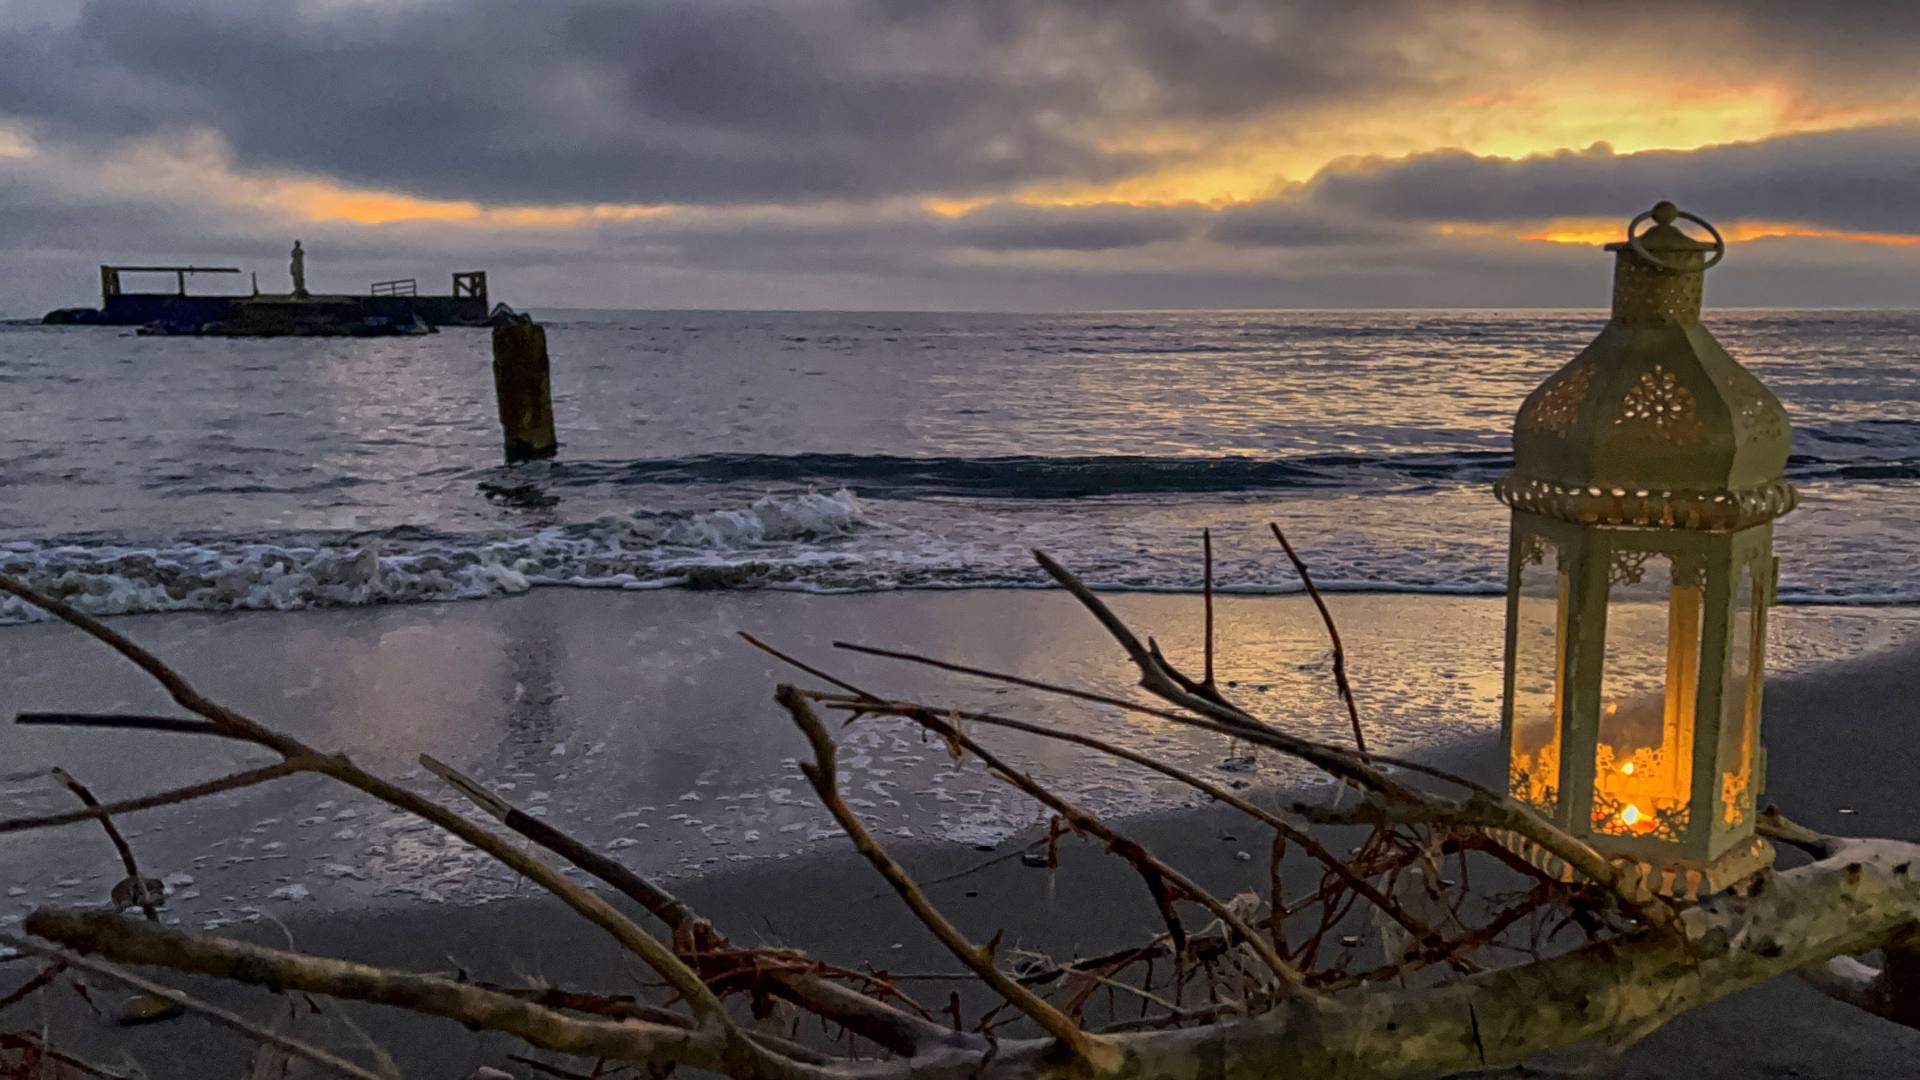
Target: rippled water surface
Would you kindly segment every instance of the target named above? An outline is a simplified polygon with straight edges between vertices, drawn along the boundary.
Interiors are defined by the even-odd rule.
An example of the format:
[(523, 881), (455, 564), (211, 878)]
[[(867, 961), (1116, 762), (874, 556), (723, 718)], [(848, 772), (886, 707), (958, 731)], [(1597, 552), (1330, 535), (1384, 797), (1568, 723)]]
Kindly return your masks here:
[[(548, 317), (562, 456), (558, 463), (500, 467), (485, 331), (451, 330), (426, 338), (339, 341), (143, 338), (115, 329), (0, 326), (0, 564), (105, 612), (345, 605), (506, 595), (544, 584), (856, 590), (1037, 584), (1027, 549), (1045, 546), (1102, 584), (1155, 590), (1197, 586), (1196, 530), (1220, 529), (1222, 587), (1256, 592), (1296, 586), (1257, 531), (1270, 518), (1284, 521), (1331, 587), (1472, 593), (1496, 589), (1505, 526), (1486, 484), (1505, 468), (1511, 414), (1527, 391), (1593, 337), (1597, 312), (1278, 312), (1040, 315), (573, 312)], [(1920, 598), (1920, 379), (1911, 356), (1920, 314), (1908, 312), (1720, 312), (1708, 321), (1718, 337), (1777, 391), (1798, 426), (1792, 474), (1806, 499), (1780, 529), (1785, 595), (1794, 600), (1881, 602)]]

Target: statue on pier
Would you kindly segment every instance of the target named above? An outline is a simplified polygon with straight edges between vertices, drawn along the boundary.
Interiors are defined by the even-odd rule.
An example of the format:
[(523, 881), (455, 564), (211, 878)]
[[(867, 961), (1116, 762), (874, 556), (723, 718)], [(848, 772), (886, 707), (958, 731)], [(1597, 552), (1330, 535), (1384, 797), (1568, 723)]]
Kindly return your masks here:
[(298, 239), (296, 239), (293, 246), (290, 257), (290, 272), (293, 288), (292, 295), (296, 298), (307, 298), (309, 294), (306, 287), (304, 266), (305, 254)]

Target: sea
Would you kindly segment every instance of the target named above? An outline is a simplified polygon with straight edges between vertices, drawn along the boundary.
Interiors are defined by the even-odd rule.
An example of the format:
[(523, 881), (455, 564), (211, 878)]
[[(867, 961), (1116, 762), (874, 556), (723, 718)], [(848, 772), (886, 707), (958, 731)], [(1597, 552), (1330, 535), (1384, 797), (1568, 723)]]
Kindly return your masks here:
[[(1523, 396), (1597, 333), (1601, 311), (1150, 312), (1041, 314), (546, 311), (561, 454), (551, 462), (503, 464), (484, 329), (375, 340), (145, 338), (120, 329), (0, 325), (0, 568), (97, 614), (314, 608), (489, 599), (543, 588), (789, 590), (821, 593), (1040, 587), (1032, 550), (1041, 548), (1104, 589), (1181, 592), (1201, 586), (1200, 529), (1216, 532), (1216, 579), (1223, 592), (1286, 593), (1301, 584), (1263, 529), (1281, 523), (1327, 591), (1487, 594), (1501, 590), (1506, 515), (1488, 487), (1508, 467), (1511, 418)], [(1920, 602), (1920, 311), (1713, 311), (1709, 329), (1783, 399), (1796, 429), (1789, 473), (1804, 501), (1778, 528), (1784, 602), (1859, 605)], [(0, 624), (39, 617), (12, 600), (0, 605)]]

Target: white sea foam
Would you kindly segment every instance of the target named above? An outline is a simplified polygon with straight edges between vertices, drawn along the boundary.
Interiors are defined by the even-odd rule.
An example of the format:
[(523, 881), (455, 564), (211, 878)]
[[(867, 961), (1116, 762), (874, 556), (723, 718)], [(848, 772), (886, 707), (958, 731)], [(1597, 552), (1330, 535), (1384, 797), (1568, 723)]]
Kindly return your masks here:
[[(0, 569), (22, 577), (35, 588), (93, 614), (213, 610), (280, 610), (508, 596), (542, 585), (621, 587), (734, 584), (728, 580), (773, 572), (784, 562), (814, 557), (806, 545), (852, 534), (866, 523), (864, 507), (850, 491), (763, 498), (744, 508), (698, 513), (641, 513), (605, 516), (587, 525), (554, 527), (518, 537), (384, 536), (339, 543), (199, 542), (152, 548), (104, 544), (41, 546), (16, 541), (0, 549)], [(39, 613), (11, 597), (0, 603), (0, 624), (33, 620)]]

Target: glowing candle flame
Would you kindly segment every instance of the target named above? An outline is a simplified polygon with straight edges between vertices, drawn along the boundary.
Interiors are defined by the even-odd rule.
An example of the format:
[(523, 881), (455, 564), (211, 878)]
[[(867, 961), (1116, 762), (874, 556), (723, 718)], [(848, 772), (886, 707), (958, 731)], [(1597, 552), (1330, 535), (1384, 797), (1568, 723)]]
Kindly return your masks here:
[(1620, 770), (1623, 774), (1630, 775), (1634, 774), (1634, 765), (1631, 761), (1622, 765)]
[(1640, 812), (1636, 806), (1629, 804), (1621, 812), (1620, 817), (1623, 823), (1630, 826), (1634, 825), (1640, 818)]

